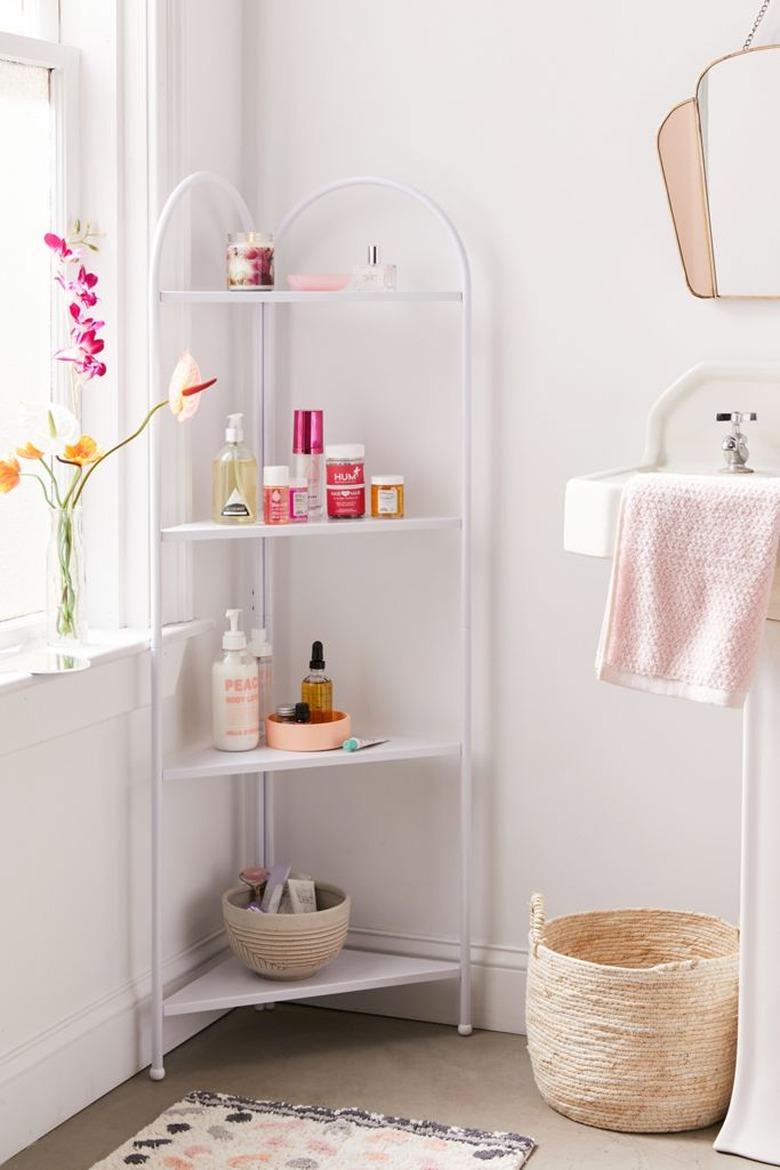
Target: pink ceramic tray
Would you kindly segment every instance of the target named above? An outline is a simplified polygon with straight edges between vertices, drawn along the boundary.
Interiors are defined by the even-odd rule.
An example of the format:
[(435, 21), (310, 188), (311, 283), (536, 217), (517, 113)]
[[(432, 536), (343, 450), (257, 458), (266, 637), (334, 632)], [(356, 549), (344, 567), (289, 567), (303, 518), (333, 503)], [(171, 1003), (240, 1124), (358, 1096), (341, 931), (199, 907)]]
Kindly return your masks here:
[(266, 732), (266, 743), (268, 747), (280, 750), (308, 752), (329, 750), (341, 747), (345, 739), (350, 738), (351, 728), (351, 720), (349, 714), (334, 710), (332, 720), (325, 723), (296, 724), (280, 721), (276, 715), (268, 715), (265, 720)]
[(287, 276), (287, 282), (292, 289), (298, 291), (342, 291), (348, 284), (351, 277), (347, 274), (292, 274)]

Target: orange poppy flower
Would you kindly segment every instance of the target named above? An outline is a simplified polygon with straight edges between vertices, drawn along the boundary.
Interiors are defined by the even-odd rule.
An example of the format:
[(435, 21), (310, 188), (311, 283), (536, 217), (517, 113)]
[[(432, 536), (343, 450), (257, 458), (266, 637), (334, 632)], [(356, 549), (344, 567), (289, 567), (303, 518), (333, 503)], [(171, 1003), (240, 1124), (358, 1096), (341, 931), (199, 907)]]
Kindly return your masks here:
[(90, 436), (82, 435), (74, 445), (65, 445), (63, 460), (82, 466), (95, 462), (100, 456), (96, 441)]
[(32, 442), (28, 441), (25, 446), (16, 448), (16, 455), (24, 459), (33, 460), (40, 460), (43, 456), (43, 452), (35, 446)]
[(18, 485), (20, 481), (20, 463), (14, 458), (7, 460), (0, 460), (0, 493), (6, 494)]

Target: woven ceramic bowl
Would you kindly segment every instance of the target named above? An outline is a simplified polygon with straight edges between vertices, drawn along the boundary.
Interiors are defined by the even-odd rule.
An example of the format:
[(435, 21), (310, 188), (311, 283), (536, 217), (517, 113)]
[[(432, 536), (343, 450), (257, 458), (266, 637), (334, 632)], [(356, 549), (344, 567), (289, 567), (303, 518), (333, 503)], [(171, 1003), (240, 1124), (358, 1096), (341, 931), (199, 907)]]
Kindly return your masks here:
[(293, 914), (263, 914), (247, 909), (252, 896), (246, 886), (231, 888), (222, 897), (223, 916), (228, 942), (235, 955), (249, 968), (268, 979), (277, 980), (297, 980), (309, 978), (335, 959), (343, 948), (349, 925), (351, 903), (349, 896), (337, 886), (316, 882), (317, 905), (322, 908), (313, 913)]

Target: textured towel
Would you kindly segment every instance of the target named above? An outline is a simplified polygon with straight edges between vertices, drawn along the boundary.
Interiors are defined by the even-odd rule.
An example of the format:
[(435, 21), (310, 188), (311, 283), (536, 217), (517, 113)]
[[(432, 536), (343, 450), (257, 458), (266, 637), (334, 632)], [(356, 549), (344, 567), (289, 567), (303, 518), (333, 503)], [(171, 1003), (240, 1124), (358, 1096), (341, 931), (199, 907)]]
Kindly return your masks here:
[(777, 559), (780, 524), (780, 479), (758, 476), (700, 476), (651, 473), (634, 476), (623, 491), (611, 584), (596, 665), (599, 679), (629, 687), (732, 707), (742, 706), (752, 680), (768, 608)]

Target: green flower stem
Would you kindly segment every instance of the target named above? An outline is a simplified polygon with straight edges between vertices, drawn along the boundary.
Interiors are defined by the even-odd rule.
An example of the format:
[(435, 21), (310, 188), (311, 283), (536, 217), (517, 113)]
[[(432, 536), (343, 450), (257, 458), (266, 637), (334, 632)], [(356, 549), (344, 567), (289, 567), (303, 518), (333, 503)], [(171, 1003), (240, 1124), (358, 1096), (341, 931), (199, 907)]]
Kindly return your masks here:
[(108, 450), (95, 461), (83, 477), (72, 500), (72, 507), (76, 507), (90, 477), (99, 465), (112, 454), (127, 445), (142, 433), (156, 412), (168, 404), (168, 399), (163, 399), (151, 408), (137, 429), (123, 440)]
[(52, 501), (48, 493), (44, 482), (39, 475), (31, 472), (20, 472), (22, 478), (35, 478), (40, 484), (47, 503), (50, 508), (54, 509), (56, 505)]
[(77, 597), (73, 582), (71, 561), (73, 553), (73, 515), (70, 509), (62, 508), (58, 510), (57, 527), (57, 547), (59, 570), (59, 586), (56, 621), (57, 634), (62, 637), (73, 637), (77, 636), (76, 621), (76, 609)]
[(67, 508), (69, 505), (74, 491), (82, 475), (82, 468), (76, 464), (76, 469), (73, 475), (71, 482), (61, 506)]
[(56, 500), (56, 506), (62, 506), (63, 502), (60, 495), (59, 486), (58, 482), (51, 466), (42, 458), (38, 461), (48, 474), (52, 482), (54, 492), (54, 496)]

